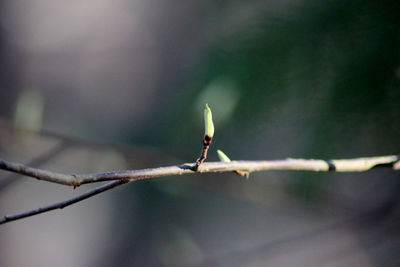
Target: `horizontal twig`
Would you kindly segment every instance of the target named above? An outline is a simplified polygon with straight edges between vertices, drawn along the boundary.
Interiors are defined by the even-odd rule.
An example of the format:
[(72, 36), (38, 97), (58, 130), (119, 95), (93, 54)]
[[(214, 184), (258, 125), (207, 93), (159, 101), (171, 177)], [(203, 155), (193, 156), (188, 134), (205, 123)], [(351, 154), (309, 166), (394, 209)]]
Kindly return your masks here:
[(45, 181), (76, 187), (83, 184), (123, 179), (131, 181), (176, 175), (199, 173), (232, 172), (230, 171), (246, 171), (250, 173), (258, 171), (279, 170), (314, 171), (358, 172), (367, 171), (375, 167), (383, 166), (398, 170), (400, 169), (399, 160), (399, 156), (393, 155), (388, 156), (368, 157), (349, 159), (323, 160), (313, 159), (296, 159), (290, 158), (282, 160), (256, 161), (246, 161), (214, 162), (204, 163), (195, 171), (192, 170), (193, 164), (186, 164), (164, 167), (134, 170), (115, 171), (109, 172), (89, 174), (64, 174), (30, 167), (23, 164), (0, 160), (0, 169), (14, 172)]
[(41, 180), (75, 187), (83, 184), (106, 181), (112, 181), (104, 185), (95, 188), (73, 198), (36, 209), (18, 214), (5, 216), (0, 219), (0, 224), (2, 224), (46, 212), (56, 209), (60, 209), (88, 198), (95, 195), (111, 189), (117, 186), (137, 180), (184, 174), (241, 171), (245, 171), (249, 173), (258, 171), (279, 170), (318, 171), (357, 172), (367, 171), (376, 167), (389, 167), (395, 170), (400, 170), (399, 156), (391, 155), (392, 156), (370, 157), (350, 159), (326, 160), (304, 159), (294, 159), (290, 158), (283, 160), (214, 162), (206, 163), (201, 164), (197, 170), (193, 172), (193, 164), (184, 164), (180, 165), (156, 168), (136, 170), (119, 171), (102, 173), (74, 175), (76, 174), (64, 174), (33, 168), (20, 163), (16, 163), (0, 160), (0, 169), (14, 172), (35, 178)]

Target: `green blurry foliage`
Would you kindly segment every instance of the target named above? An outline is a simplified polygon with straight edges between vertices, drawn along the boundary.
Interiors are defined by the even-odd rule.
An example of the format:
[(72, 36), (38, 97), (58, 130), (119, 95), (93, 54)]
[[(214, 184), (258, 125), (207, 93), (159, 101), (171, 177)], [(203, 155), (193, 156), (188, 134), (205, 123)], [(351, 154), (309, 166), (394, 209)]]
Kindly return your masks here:
[[(231, 34), (222, 38), (209, 47), (206, 55), (193, 72), (184, 90), (177, 95), (175, 103), (167, 103), (169, 112), (163, 114), (159, 124), (151, 123), (151, 129), (141, 133), (140, 139), (189, 154), (198, 150), (202, 135), (201, 104), (207, 102), (211, 104), (216, 118), (223, 116), (215, 121), (216, 132), (210, 153), (215, 154), (215, 147), (229, 150), (234, 159), (262, 159), (288, 157), (336, 158), (398, 153), (400, 145), (400, 91), (399, 64), (400, 46), (399, 5), (397, 1), (313, 1), (273, 14), (262, 11)], [(304, 191), (308, 197), (317, 188), (321, 175), (296, 174), (300, 192)], [(218, 115), (218, 108), (224, 115)], [(210, 155), (213, 160), (217, 157)]]

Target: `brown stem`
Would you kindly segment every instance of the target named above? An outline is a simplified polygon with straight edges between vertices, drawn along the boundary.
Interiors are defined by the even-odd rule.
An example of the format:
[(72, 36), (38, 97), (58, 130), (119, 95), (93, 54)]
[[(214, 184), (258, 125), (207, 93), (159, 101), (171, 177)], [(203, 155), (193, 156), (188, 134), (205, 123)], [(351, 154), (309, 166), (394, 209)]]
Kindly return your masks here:
[(17, 220), (47, 212), (53, 210), (58, 209), (62, 209), (73, 204), (81, 201), (88, 198), (111, 189), (120, 185), (127, 183), (129, 181), (123, 180), (116, 180), (95, 188), (73, 198), (46, 206), (18, 214), (11, 215), (7, 215), (3, 216), (0, 220), (0, 224), (4, 224), (13, 221)]
[[(0, 219), (1, 224), (35, 215), (56, 209), (60, 209), (111, 189), (117, 186), (127, 183), (142, 179), (147, 179), (165, 176), (188, 174), (194, 173), (191, 165), (187, 164), (149, 169), (120, 171), (94, 174), (72, 175), (63, 174), (32, 168), (22, 164), (8, 162), (0, 159), (0, 169), (11, 171), (33, 177), (38, 179), (65, 185), (78, 186), (82, 184), (104, 181), (113, 181), (88, 191), (83, 194), (70, 199), (33, 210), (13, 215), (6, 215)], [(373, 168), (380, 167), (388, 167), (396, 170), (400, 170), (399, 156), (391, 156), (372, 157), (349, 159), (327, 160), (301, 159), (293, 159), (262, 161), (245, 161), (217, 162), (203, 163), (202, 168), (197, 171), (201, 173), (222, 172), (245, 172), (249, 173), (257, 171), (278, 170), (328, 171), (345, 172), (358, 172), (367, 171)]]
[[(395, 155), (389, 156), (371, 157), (348, 159), (328, 160), (306, 159), (295, 159), (291, 158), (280, 160), (258, 161), (243, 161), (221, 162), (214, 162), (202, 163), (202, 168), (197, 171), (203, 173), (242, 171), (252, 172), (274, 170), (321, 171), (352, 172), (357, 172), (366, 171), (375, 167), (389, 167), (395, 170), (400, 170), (399, 157)], [(45, 181), (71, 186), (79, 186), (83, 184), (115, 180), (127, 179), (131, 181), (176, 175), (189, 174), (194, 173), (191, 164), (186, 164), (164, 167), (145, 169), (117, 171), (101, 173), (87, 174), (65, 174), (38, 169), (27, 166), (23, 164), (0, 160), (0, 169), (14, 172)]]
[(198, 168), (204, 161), (206, 159), (208, 150), (212, 141), (212, 137), (205, 135), (203, 139), (203, 142), (202, 151), (199, 158), (197, 159), (195, 164), (192, 169), (194, 171), (198, 171)]

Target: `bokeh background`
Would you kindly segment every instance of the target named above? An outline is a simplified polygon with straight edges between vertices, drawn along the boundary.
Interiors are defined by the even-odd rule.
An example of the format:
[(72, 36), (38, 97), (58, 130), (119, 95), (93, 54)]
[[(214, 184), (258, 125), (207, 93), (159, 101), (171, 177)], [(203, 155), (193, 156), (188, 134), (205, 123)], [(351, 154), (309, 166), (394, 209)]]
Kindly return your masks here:
[[(232, 159), (337, 158), (398, 154), (400, 150), (400, 5), (398, 1), (304, 1), (300, 0), (270, 1), (171, 1), (149, 0), (14, 1), (6, 0), (0, 3), (0, 153), (2, 159), (26, 163), (41, 168), (69, 173), (81, 173), (163, 166), (194, 161), (200, 152), (203, 132), (203, 106), (207, 101), (213, 110), (216, 132), (208, 160), (217, 160), (216, 149), (223, 149)], [(160, 178), (126, 185), (67, 208), (0, 226), (0, 266), (400, 266), (400, 174), (389, 169), (377, 169), (364, 173), (265, 172), (252, 174), (248, 181), (232, 173)], [(90, 185), (75, 189), (42, 182), (1, 171), (0, 176), (0, 215), (16, 213), (66, 199), (90, 189)]]

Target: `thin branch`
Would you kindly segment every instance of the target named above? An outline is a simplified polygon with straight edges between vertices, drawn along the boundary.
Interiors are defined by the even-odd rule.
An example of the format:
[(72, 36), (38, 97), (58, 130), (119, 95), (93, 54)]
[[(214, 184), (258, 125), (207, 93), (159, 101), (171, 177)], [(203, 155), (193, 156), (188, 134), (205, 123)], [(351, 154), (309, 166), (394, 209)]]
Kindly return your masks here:
[(380, 167), (389, 167), (395, 170), (400, 170), (399, 156), (391, 155), (393, 156), (370, 157), (350, 159), (326, 160), (304, 159), (294, 159), (290, 158), (283, 160), (259, 161), (240, 161), (203, 163), (196, 171), (193, 171), (193, 164), (187, 164), (156, 168), (136, 170), (119, 171), (102, 173), (75, 175), (58, 173), (34, 168), (18, 163), (14, 163), (0, 160), (0, 169), (11, 171), (46, 181), (75, 187), (83, 184), (115, 180), (104, 185), (95, 188), (73, 198), (36, 209), (18, 214), (5, 216), (0, 219), (1, 224), (46, 212), (56, 209), (60, 209), (88, 198), (123, 184), (143, 179), (148, 179), (167, 176), (198, 173), (209, 173), (239, 171), (251, 172), (273, 170), (321, 171), (352, 172), (358, 172), (367, 171), (373, 168)]
[[(54, 157), (65, 150), (69, 145), (70, 147), (70, 142), (62, 140), (63, 141), (60, 141), (53, 147), (44, 153), (36, 157), (29, 162), (28, 165), (37, 167), (42, 164), (49, 160), (49, 159)], [(8, 186), (16, 182), (17, 182), (20, 177), (19, 173), (12, 173), (5, 177), (0, 177), (1, 179), (0, 188), (0, 192), (6, 188)]]
[(31, 167), (20, 163), (16, 163), (3, 160), (0, 159), (0, 169), (1, 169), (17, 173), (38, 179), (39, 180), (60, 184), (70, 186), (77, 186), (77, 181), (74, 175), (64, 174), (40, 169)]
[(196, 161), (192, 168), (193, 171), (197, 171), (200, 165), (203, 164), (203, 163), (207, 157), (207, 153), (212, 141), (212, 137), (205, 135), (203, 139), (203, 142), (202, 149), (201, 153), (199, 157)]
[(58, 209), (62, 209), (68, 206), (86, 199), (98, 194), (106, 191), (123, 184), (129, 182), (125, 180), (117, 180), (108, 183), (104, 185), (97, 187), (82, 194), (67, 200), (56, 203), (43, 207), (25, 212), (19, 214), (11, 215), (7, 215), (3, 216), (0, 220), (0, 224), (4, 224), (13, 221), (21, 219), (43, 213), (53, 210)]
[(198, 173), (209, 173), (222, 172), (241, 171), (254, 172), (258, 171), (279, 170), (314, 171), (358, 172), (366, 171), (378, 166), (389, 167), (395, 170), (400, 170), (399, 160), (399, 156), (393, 155), (388, 156), (369, 157), (350, 159), (323, 160), (311, 159), (296, 159), (290, 158), (282, 160), (258, 161), (246, 161), (214, 162), (204, 163), (194, 172), (192, 168), (193, 164), (186, 164), (164, 167), (134, 170), (116, 171), (102, 173), (86, 174), (64, 174), (30, 167), (23, 164), (0, 160), (0, 169), (14, 172), (45, 181), (76, 187), (85, 184), (90, 183), (124, 179), (132, 181), (168, 176)]

